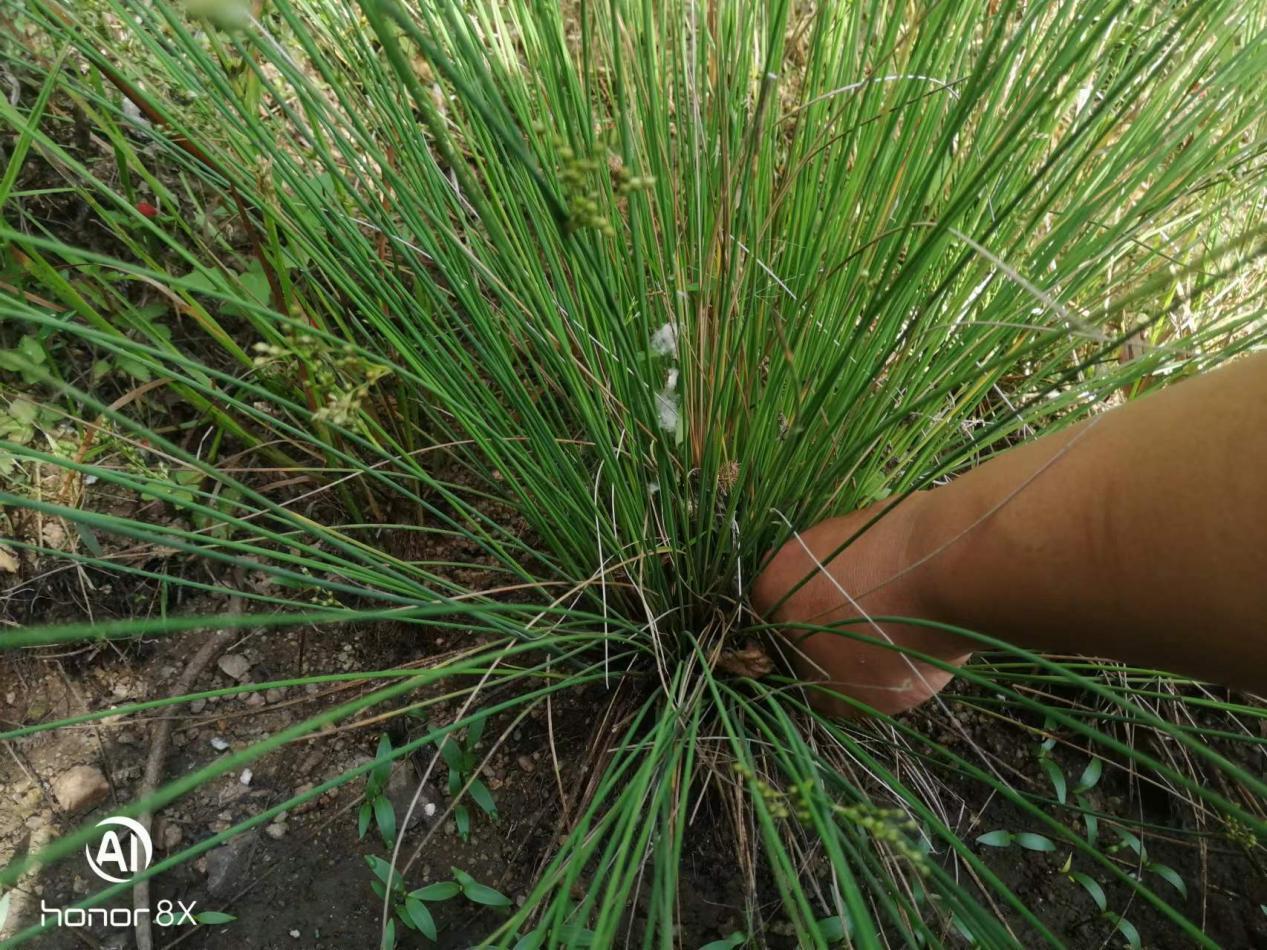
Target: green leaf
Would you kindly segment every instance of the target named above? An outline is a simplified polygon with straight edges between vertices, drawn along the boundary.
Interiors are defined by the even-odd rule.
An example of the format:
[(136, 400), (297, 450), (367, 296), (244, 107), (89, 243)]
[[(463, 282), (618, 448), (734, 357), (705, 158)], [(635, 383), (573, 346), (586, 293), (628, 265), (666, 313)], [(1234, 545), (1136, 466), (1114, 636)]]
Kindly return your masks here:
[(436, 902), (447, 900), (460, 893), (461, 889), (457, 883), (452, 881), (441, 881), (426, 885), (411, 892), (411, 896), (423, 901)]
[(1056, 850), (1056, 846), (1052, 840), (1040, 834), (1032, 833), (1021, 833), (1014, 836), (1014, 840), (1017, 845), (1028, 850), (1043, 852), (1051, 852)]
[(450, 735), (441, 742), (440, 749), (443, 758), (451, 772), (461, 773), (464, 762), (464, 755), (456, 740)]
[(1098, 816), (1090, 812), (1085, 812), (1082, 817), (1086, 826), (1086, 836), (1088, 843), (1095, 845), (1098, 839)]
[(1131, 950), (1140, 950), (1142, 944), (1140, 935), (1136, 927), (1129, 921), (1125, 917), (1117, 916), (1115, 920), (1115, 927), (1118, 932), (1122, 934)]
[[(701, 946), (698, 950), (731, 950), (742, 945), (746, 940), (746, 936), (742, 932), (736, 931), (726, 937), (721, 939), (712, 941)], [(821, 929), (822, 921), (819, 924)]]
[(1001, 848), (1010, 846), (1014, 840), (1013, 834), (1003, 829), (999, 829), (983, 834), (976, 839), (977, 843), (985, 846)]
[(9, 408), (9, 414), (15, 419), (22, 423), (29, 425), (35, 422), (39, 411), (39, 405), (24, 397), (20, 396), (11, 401)]
[(561, 946), (569, 948), (588, 948), (593, 946), (595, 938), (594, 932), (577, 923), (568, 923), (559, 928), (558, 937)]
[(217, 911), (205, 911), (193, 915), (198, 924), (209, 925), (222, 925), (237, 920), (236, 916)]
[(395, 918), (389, 918), (382, 935), (381, 946), (382, 950), (393, 950), (396, 944), (395, 923)]
[(1188, 893), (1186, 883), (1176, 870), (1169, 866), (1157, 863), (1149, 863), (1147, 868), (1165, 880), (1181, 894), (1186, 900)]
[(964, 921), (957, 914), (952, 916), (951, 921), (952, 925), (959, 934), (967, 941), (968, 945), (974, 947), (978, 945), (978, 941), (974, 933), (968, 927)]
[(386, 795), (381, 795), (373, 801), (375, 820), (387, 845), (390, 846), (394, 843), (396, 834), (396, 820), (392, 803)]
[(454, 808), (455, 825), (461, 839), (465, 841), (469, 838), (471, 826), (471, 820), (470, 811), (463, 805), (459, 805)]
[(490, 791), (482, 781), (477, 779), (468, 787), (468, 792), (472, 800), (488, 815), (493, 818), (497, 818), (497, 810), (495, 802)]
[(360, 807), (358, 817), (358, 838), (363, 839), (369, 827), (372, 815), (372, 807), (370, 801), (364, 801)]
[(152, 379), (152, 373), (149, 365), (140, 358), (136, 358), (123, 354), (116, 356), (119, 369), (139, 382), (147, 382)]
[(513, 950), (538, 950), (543, 945), (544, 937), (540, 930), (533, 930), (519, 939), (514, 945)]
[(35, 337), (31, 335), (24, 335), (18, 343), (17, 352), (32, 365), (39, 365), (47, 362), (47, 352), (43, 344)]
[(1067, 787), (1065, 776), (1059, 766), (1049, 758), (1045, 757), (1040, 760), (1040, 764), (1051, 782), (1055, 791), (1057, 800), (1062, 805), (1066, 803)]
[(1142, 857), (1144, 854), (1144, 848), (1142, 840), (1136, 834), (1121, 828), (1116, 828), (1116, 832), (1119, 837), (1119, 844), (1114, 846), (1113, 850), (1117, 850), (1123, 845), (1129, 846), (1136, 854)]
[(104, 552), (95, 531), (88, 524), (74, 523), (79, 539), (86, 549), (95, 556), (99, 557), (103, 556)]
[(405, 902), (405, 911), (415, 927), (429, 939), (434, 941), (438, 938), (434, 920), (428, 908), (419, 900), (411, 896), (407, 896)]
[(222, 293), (222, 280), (218, 273), (205, 268), (197, 268), (181, 278), (182, 289), (192, 292), (209, 292)]
[(385, 884), (391, 879), (393, 885), (398, 886), (400, 882), (400, 876), (394, 873), (389, 862), (376, 855), (366, 855), (365, 857), (367, 862), (376, 876)]
[(1103, 760), (1098, 758), (1092, 758), (1081, 774), (1075, 787), (1075, 792), (1085, 792), (1093, 788), (1099, 782), (1102, 772)]
[(1082, 872), (1073, 871), (1069, 876), (1080, 885), (1090, 896), (1101, 912), (1107, 909), (1107, 898), (1103, 888), (1095, 879)]
[(0, 895), (0, 931), (3, 931), (10, 909), (12, 891), (7, 891)]
[(381, 788), (385, 788), (391, 774), (392, 766), (391, 755), (393, 751), (389, 736), (385, 733), (381, 736), (377, 747), (376, 756), (378, 762), (369, 773)]
[(848, 920), (840, 915), (837, 915), (817, 920), (816, 926), (822, 939), (828, 943), (836, 943), (844, 940), (850, 935), (851, 931)]
[(472, 881), (463, 887), (462, 892), (466, 898), (476, 903), (494, 907), (508, 907), (512, 903), (509, 897), (486, 885)]

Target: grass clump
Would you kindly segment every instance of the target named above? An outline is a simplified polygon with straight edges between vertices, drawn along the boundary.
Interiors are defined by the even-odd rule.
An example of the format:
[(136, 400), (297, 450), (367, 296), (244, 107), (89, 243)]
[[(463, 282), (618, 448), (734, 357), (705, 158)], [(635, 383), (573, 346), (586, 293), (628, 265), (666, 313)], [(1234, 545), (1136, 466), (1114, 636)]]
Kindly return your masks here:
[[(790, 4), (616, 2), (565, 9), (523, 2), (422, 5), (275, 0), (260, 9), (99, 1), (76, 9), (36, 0), (8, 13), (22, 28), (4, 51), (25, 84), (19, 104), (0, 103), (9, 143), (0, 193), (6, 386), (13, 391), (2, 450), (24, 477), (2, 493), (19, 551), (145, 582), (205, 591), (233, 585), (247, 612), (214, 623), (268, 626), (394, 621), (420, 639), (455, 629), (470, 649), (423, 671), (402, 670), (363, 695), (172, 783), (135, 811), (155, 808), (293, 738), (444, 681), (464, 691), (463, 716), (392, 752), (394, 757), (587, 685), (610, 690), (609, 737), (569, 812), (566, 839), (489, 943), (545, 947), (567, 938), (671, 946), (679, 919), (679, 863), (700, 802), (732, 821), (751, 937), (767, 933), (766, 889), (801, 945), (954, 942), (956, 933), (989, 946), (1061, 938), (995, 872), (937, 791), (950, 780), (978, 784), (1011, 803), (1028, 827), (1198, 944), (1211, 942), (1172, 902), (1037, 789), (909, 719), (849, 728), (817, 715), (780, 670), (758, 678), (724, 673), (723, 655), (770, 636), (747, 612), (747, 591), (766, 553), (815, 520), (933, 484), (1019, 440), (1261, 343), (1262, 73), (1267, 57), (1259, 14), (1242, 3), (1003, 2)], [(1134, 769), (1181, 795), (1197, 813), (1262, 833), (1262, 784), (1222, 744), (1238, 741), (1220, 716), (1258, 717), (1256, 708), (1214, 703), (1209, 726), (1176, 727), (1150, 680), (995, 645), (999, 656), (967, 671), (959, 710), (991, 710)], [(197, 629), (207, 618), (176, 616), (9, 631), (7, 647)], [(34, 164), (52, 168), (93, 226), (75, 230), (48, 213), (49, 195), (16, 186)], [(172, 518), (150, 519), (94, 508), (89, 487), (161, 501)], [(1169, 737), (1189, 756), (1185, 767), (1123, 739), (1127, 726)], [(57, 518), (72, 541), (54, 547), (22, 525)], [(82, 847), (88, 830), (50, 845), (49, 860)], [(1231, 778), (1243, 796), (1201, 781), (1202, 768)], [(35, 471), (57, 473), (58, 491), (31, 491)], [(264, 572), (271, 585), (239, 586), (234, 571)], [(123, 556), (103, 554), (102, 537), (125, 539)], [(164, 862), (189, 859), (239, 827)]]

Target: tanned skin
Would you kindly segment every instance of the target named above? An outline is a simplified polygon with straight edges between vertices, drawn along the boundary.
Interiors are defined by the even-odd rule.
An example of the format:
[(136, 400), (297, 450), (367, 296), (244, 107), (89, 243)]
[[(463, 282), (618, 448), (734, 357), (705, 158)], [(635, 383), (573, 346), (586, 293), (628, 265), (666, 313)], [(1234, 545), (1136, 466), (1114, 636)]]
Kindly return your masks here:
[[(768, 563), (753, 588), (753, 609), (772, 623), (829, 625), (866, 616), (923, 618), (977, 631), (1028, 649), (1112, 658), (1267, 693), (1267, 353), (1259, 353), (1148, 395), (1074, 426), (1005, 452), (944, 486), (914, 494), (896, 506), (830, 563), (819, 565), (892, 501), (820, 523), (786, 544)], [(923, 703), (948, 682), (952, 674), (889, 649), (830, 633), (805, 635), (789, 627), (783, 632), (796, 649), (798, 672), (889, 714)], [(975, 641), (926, 627), (861, 621), (840, 629), (909, 647), (957, 665), (966, 661)], [(827, 712), (856, 715), (854, 706), (819, 696), (816, 703)], [(789, 596), (788, 592), (810, 573), (813, 578)]]

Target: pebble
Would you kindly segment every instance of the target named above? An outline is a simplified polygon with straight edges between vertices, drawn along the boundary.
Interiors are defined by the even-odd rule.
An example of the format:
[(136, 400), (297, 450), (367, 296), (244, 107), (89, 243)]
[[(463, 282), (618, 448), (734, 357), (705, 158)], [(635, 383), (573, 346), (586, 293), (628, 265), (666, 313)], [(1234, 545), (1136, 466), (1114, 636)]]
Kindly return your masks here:
[(254, 774), (250, 768), (246, 768), (241, 773), (239, 777), (239, 781), (241, 785), (246, 786), (250, 785)]
[(246, 705), (256, 707), (264, 705), (265, 700), (262, 694), (258, 692), (252, 692), (245, 700)]
[(235, 889), (241, 887), (245, 861), (248, 855), (251, 838), (246, 835), (235, 839), (227, 844), (212, 850), (206, 854), (207, 878), (207, 890), (213, 898), (226, 897)]
[[(418, 780), (412, 767), (405, 766), (394, 769), (384, 790), (399, 820), (408, 812), (418, 790)], [(408, 828), (411, 829), (424, 819), (435, 815), (435, 795), (431, 787), (424, 787), (410, 816)]]
[(169, 851), (173, 850), (179, 846), (183, 839), (183, 833), (180, 827), (170, 822), (164, 823), (163, 834), (163, 839), (164, 847)]
[(58, 803), (63, 810), (72, 814), (89, 809), (105, 800), (110, 791), (109, 783), (100, 769), (87, 765), (78, 765), (63, 773), (53, 782), (53, 791)]
[(189, 707), (191, 712), (196, 714), (201, 712), (206, 706), (206, 699), (201, 698), (190, 702)]
[(233, 679), (243, 682), (248, 676), (251, 666), (250, 662), (242, 654), (223, 654), (216, 663), (220, 670)]
[(521, 755), (516, 759), (520, 769), (529, 773), (535, 771), (536, 765), (532, 758), (526, 755)]
[(229, 747), (229, 742), (219, 736), (215, 736), (210, 739), (210, 745), (217, 751), (226, 751)]
[(301, 935), (301, 931), (294, 929), (289, 931), (290, 936), (295, 939), (299, 939)]
[(265, 700), (270, 704), (274, 704), (279, 702), (285, 697), (285, 691), (283, 688), (275, 687), (265, 691), (264, 696)]
[(275, 822), (266, 826), (265, 831), (267, 835), (275, 840), (279, 840), (285, 836), (288, 830), (286, 824), (279, 822)]

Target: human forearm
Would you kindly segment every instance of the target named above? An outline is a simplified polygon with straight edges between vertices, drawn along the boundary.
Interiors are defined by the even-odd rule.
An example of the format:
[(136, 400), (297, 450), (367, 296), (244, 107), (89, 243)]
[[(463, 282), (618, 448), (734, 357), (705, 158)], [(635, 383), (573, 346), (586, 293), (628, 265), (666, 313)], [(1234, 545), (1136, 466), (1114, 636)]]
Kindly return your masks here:
[(924, 577), (932, 612), (936, 618), (1030, 647), (1111, 656), (1252, 688), (1267, 688), (1267, 355), (1259, 354), (1010, 451), (924, 497), (917, 518), (918, 547), (931, 555)]

